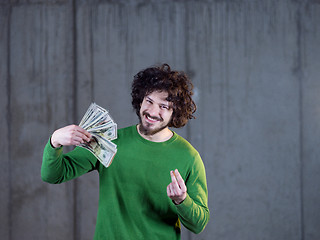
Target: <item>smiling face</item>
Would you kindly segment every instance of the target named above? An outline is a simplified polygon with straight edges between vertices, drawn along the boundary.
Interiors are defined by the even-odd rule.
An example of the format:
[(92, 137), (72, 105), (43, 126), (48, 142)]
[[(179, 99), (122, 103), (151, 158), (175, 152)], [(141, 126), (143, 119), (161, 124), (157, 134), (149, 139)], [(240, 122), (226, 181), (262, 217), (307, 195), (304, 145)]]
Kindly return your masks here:
[(155, 91), (145, 96), (141, 104), (140, 113), (140, 120), (139, 131), (143, 134), (147, 136), (149, 135), (153, 135), (157, 133), (166, 132), (168, 125), (171, 120), (173, 111), (171, 102), (167, 101), (168, 93), (163, 91), (161, 92)]

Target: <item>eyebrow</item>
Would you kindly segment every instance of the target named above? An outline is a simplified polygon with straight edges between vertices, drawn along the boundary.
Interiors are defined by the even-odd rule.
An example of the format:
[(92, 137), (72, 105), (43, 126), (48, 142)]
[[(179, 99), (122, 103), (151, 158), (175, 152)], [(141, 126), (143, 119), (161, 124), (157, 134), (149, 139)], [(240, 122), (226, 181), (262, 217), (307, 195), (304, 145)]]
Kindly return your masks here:
[[(166, 106), (170, 108), (172, 107), (169, 101), (167, 100), (162, 100), (168, 102), (168, 104), (164, 103), (159, 103), (159, 105), (164, 106)], [(146, 99), (151, 101), (154, 102), (154, 100), (148, 96), (146, 96)]]

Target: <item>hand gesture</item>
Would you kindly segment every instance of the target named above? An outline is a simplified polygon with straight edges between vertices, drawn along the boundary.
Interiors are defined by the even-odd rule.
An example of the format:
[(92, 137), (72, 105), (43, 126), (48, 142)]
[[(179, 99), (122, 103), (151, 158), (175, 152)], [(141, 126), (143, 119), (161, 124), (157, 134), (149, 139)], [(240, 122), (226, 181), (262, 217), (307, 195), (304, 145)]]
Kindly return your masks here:
[(51, 139), (51, 143), (53, 147), (59, 147), (62, 145), (67, 146), (74, 145), (78, 145), (85, 142), (89, 142), (91, 137), (91, 134), (87, 131), (80, 127), (76, 125), (70, 125), (65, 127), (64, 127), (57, 130), (53, 133)]
[(179, 204), (183, 202), (186, 197), (187, 193), (187, 188), (184, 181), (181, 176), (178, 170), (177, 169), (174, 171), (170, 171), (170, 173), (172, 181), (167, 187), (167, 193), (168, 197), (174, 201), (174, 203), (178, 205)]

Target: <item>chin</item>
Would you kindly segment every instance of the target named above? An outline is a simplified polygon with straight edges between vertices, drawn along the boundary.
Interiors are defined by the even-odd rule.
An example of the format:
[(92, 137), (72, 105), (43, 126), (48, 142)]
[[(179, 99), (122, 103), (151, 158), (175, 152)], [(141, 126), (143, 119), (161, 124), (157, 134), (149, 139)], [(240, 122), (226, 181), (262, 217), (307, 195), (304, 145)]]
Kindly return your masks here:
[(154, 128), (149, 127), (144, 124), (140, 123), (139, 131), (143, 134), (149, 136), (153, 135), (161, 131), (167, 127), (165, 126), (157, 128), (156, 127)]

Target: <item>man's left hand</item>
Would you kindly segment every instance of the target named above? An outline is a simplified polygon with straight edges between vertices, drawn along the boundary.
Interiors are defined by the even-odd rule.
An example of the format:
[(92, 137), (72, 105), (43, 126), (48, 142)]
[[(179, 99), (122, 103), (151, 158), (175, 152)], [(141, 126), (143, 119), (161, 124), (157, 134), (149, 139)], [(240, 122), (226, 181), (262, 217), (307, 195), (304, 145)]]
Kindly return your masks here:
[(179, 204), (183, 202), (186, 197), (187, 193), (187, 188), (184, 181), (181, 176), (178, 170), (177, 169), (174, 171), (170, 171), (171, 178), (172, 182), (167, 186), (167, 194), (169, 198), (173, 200), (174, 203), (178, 205)]

